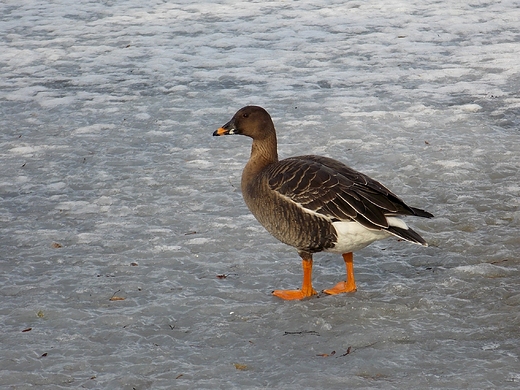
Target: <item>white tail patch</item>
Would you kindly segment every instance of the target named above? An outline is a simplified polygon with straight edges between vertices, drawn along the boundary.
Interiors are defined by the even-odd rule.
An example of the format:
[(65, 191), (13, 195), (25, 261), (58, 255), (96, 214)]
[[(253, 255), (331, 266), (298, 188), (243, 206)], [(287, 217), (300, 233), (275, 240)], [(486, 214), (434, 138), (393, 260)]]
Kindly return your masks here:
[[(375, 241), (387, 238), (391, 236), (391, 234), (384, 230), (371, 230), (354, 221), (340, 221), (332, 223), (337, 233), (337, 241), (335, 247), (326, 251), (337, 253), (344, 253), (356, 251), (365, 247)], [(400, 227), (405, 224), (401, 221)]]
[(396, 217), (386, 217), (387, 220), (389, 225), (392, 226), (406, 230), (410, 229), (409, 228), (405, 222), (401, 219)]

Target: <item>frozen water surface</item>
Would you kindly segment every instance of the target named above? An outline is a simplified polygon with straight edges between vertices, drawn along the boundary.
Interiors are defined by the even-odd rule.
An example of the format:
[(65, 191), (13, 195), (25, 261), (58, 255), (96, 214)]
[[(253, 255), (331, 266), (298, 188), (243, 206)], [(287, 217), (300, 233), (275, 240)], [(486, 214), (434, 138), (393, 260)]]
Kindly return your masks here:
[[(13, 389), (40, 388), (174, 389), (311, 388), (319, 389), (517, 388), (520, 377), (520, 226), (520, 61), (520, 4), (514, 0), (492, 1), (232, 1), (6, 1), (0, 3), (0, 218), (1, 222), (0, 251), (0, 388)], [(239, 191), (240, 174), (249, 154), (250, 141), (243, 137), (212, 138), (211, 133), (245, 104), (263, 105), (271, 112), (278, 130), (281, 157), (314, 152), (336, 158), (382, 181), (411, 204), (435, 213), (435, 220), (408, 220), (432, 245), (424, 248), (391, 240), (379, 242), (355, 254), (359, 291), (353, 294), (316, 298), (301, 302), (284, 302), (270, 296), (271, 289), (298, 287), (301, 281), (300, 261), (294, 250), (272, 239), (247, 211)], [(328, 288), (345, 276), (339, 255), (318, 254), (313, 278), (317, 289)]]

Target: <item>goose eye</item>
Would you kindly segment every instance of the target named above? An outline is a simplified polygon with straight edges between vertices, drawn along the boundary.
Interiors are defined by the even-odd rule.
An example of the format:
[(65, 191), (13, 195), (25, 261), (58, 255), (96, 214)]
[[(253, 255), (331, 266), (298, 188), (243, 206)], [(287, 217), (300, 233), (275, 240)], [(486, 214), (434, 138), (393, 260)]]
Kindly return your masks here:
[(243, 116), (243, 118), (246, 118), (250, 115), (248, 113), (244, 113)]

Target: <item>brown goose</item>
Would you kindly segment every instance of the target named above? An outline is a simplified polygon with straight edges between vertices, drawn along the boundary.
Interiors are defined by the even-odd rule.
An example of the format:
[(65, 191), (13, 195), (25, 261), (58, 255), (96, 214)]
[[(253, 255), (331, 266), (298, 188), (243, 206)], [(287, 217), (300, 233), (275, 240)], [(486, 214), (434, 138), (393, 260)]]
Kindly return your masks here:
[(397, 216), (408, 215), (430, 218), (434, 216), (423, 210), (410, 207), (380, 183), (338, 161), (325, 157), (312, 155), (293, 157), (278, 161), (276, 132), (271, 117), (262, 107), (248, 106), (239, 110), (229, 122), (214, 132), (214, 136), (241, 134), (253, 138), (251, 156), (243, 171), (241, 182), (242, 193), (247, 206), (259, 222), (277, 239), (296, 248), (302, 260), (303, 270), (303, 281), (301, 290), (275, 290), (272, 294), (284, 299), (300, 299), (317, 294), (312, 285), (311, 275), (312, 271), (313, 253), (324, 251), (342, 254), (346, 267), (347, 279), (324, 291), (327, 295), (356, 291), (353, 267), (353, 253), (375, 241), (394, 236), (413, 243), (428, 246), (423, 238), (409, 227)]

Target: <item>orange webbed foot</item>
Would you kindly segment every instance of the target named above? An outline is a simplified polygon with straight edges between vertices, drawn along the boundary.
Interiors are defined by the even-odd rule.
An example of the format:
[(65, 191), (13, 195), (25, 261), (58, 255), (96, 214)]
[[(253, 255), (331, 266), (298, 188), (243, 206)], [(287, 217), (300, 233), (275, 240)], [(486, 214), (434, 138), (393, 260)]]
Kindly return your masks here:
[(316, 290), (312, 286), (311, 276), (312, 274), (312, 257), (307, 257), (307, 261), (302, 255), (303, 280), (302, 283), (302, 290), (275, 290), (272, 294), (282, 299), (287, 300), (300, 300), (318, 294)]
[(299, 300), (319, 294), (317, 292), (317, 291), (312, 288), (312, 289), (307, 291), (297, 290), (276, 290), (272, 292), (273, 295), (285, 300)]
[(329, 289), (323, 290), (323, 292), (330, 295), (334, 295), (342, 293), (353, 292), (357, 290), (355, 283), (349, 283), (345, 281), (338, 282), (333, 288)]
[(342, 293), (355, 292), (357, 289), (354, 277), (353, 262), (353, 254), (350, 252), (342, 255), (345, 262), (346, 267), (347, 281), (342, 281), (338, 283), (331, 289), (323, 290), (323, 292), (330, 295), (334, 295)]

